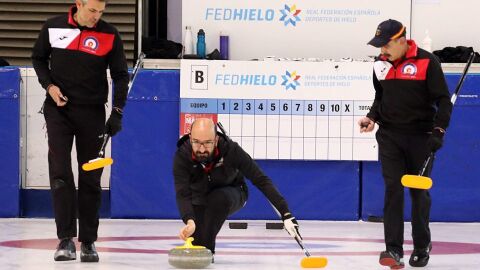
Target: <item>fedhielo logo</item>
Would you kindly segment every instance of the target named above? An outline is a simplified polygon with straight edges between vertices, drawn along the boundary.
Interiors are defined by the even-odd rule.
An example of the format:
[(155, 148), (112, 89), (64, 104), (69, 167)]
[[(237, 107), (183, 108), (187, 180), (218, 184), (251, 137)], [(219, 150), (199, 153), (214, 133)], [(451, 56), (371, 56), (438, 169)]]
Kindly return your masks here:
[(285, 75), (282, 75), (283, 83), (282, 81), (282, 86), (285, 86), (286, 91), (287, 90), (291, 89), (296, 90), (297, 86), (301, 85), (300, 84), (299, 80), (301, 76), (299, 75), (297, 75), (296, 71), (294, 71), (291, 73), (287, 70), (285, 73)]
[(280, 10), (282, 15), (283, 16), (279, 19), (285, 24), (283, 25), (287, 26), (290, 24), (294, 26), (296, 26), (296, 23), (300, 21), (301, 21), (301, 19), (299, 15), (301, 11), (299, 8), (298, 10), (295, 4), (293, 6), (289, 7), (289, 6), (285, 4), (284, 9)]

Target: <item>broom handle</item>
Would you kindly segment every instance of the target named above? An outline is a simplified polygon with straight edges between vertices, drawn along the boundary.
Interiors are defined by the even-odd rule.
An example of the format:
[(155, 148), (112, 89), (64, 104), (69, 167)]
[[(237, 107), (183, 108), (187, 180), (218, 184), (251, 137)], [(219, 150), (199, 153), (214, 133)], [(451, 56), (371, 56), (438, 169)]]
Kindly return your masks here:
[[(145, 57), (145, 55), (142, 51), (139, 55), (135, 65), (133, 69), (132, 74), (133, 75), (132, 79), (129, 83), (128, 88), (128, 92), (130, 92), (132, 86), (137, 74), (139, 69), (142, 64), (143, 66), (143, 60)], [(110, 135), (108, 134), (104, 134), (103, 137), (103, 142), (98, 155), (101, 158), (103, 158), (105, 154), (105, 149), (108, 142), (110, 138)]]
[(307, 257), (310, 257), (311, 255), (305, 247), (304, 247), (303, 243), (300, 239), (299, 240), (297, 236), (294, 236), (294, 238), (298, 244), (302, 249)]
[(139, 69), (141, 69), (142, 64), (143, 66), (143, 61), (145, 57), (145, 55), (142, 51), (139, 55), (134, 67), (132, 71), (132, 78), (129, 82), (128, 88), (128, 92), (130, 92), (131, 88), (136, 77)]
[(457, 98), (457, 96), (462, 86), (467, 73), (475, 57), (475, 51), (472, 51), (467, 61), (467, 63), (465, 67), (459, 82), (457, 85), (455, 90), (453, 94), (452, 95), (451, 100), (452, 104), (454, 104)]
[(101, 158), (103, 158), (105, 153), (105, 149), (108, 142), (110, 138), (110, 135), (108, 134), (104, 134), (103, 137), (103, 142), (98, 155)]
[[(308, 251), (304, 246), (302, 240), (296, 235), (293, 236), (296, 241), (301, 248), (304, 253), (307, 257), (310, 257), (311, 255)], [(270, 204), (276, 213), (280, 218), (280, 219), (282, 218), (280, 213), (276, 207), (267, 199), (267, 200)]]
[(431, 152), (427, 159), (423, 162), (425, 163), (423, 164), (419, 173), (419, 176), (423, 176), (431, 160), (433, 160), (434, 154), (434, 152)]

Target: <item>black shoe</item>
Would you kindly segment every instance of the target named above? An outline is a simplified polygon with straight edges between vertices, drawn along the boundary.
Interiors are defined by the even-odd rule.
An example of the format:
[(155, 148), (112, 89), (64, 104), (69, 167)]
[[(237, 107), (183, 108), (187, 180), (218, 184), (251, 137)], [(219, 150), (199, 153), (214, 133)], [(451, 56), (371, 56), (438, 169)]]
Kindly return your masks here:
[(432, 249), (432, 245), (430, 242), (427, 248), (419, 249), (414, 249), (414, 250), (410, 257), (409, 262), (410, 266), (415, 267), (423, 267), (427, 265), (429, 260), (429, 254)]
[(81, 262), (97, 262), (99, 261), (99, 257), (94, 244), (93, 242), (91, 243), (83, 243), (82, 241), (81, 248), (81, 252), (80, 256)]
[(71, 238), (63, 238), (65, 239), (61, 239), (57, 247), (57, 249), (54, 255), (54, 260), (57, 261), (64, 261), (75, 260), (76, 258), (76, 248), (74, 243)]
[(403, 256), (393, 251), (382, 251), (380, 255), (379, 262), (381, 265), (390, 267), (392, 269), (403, 269), (404, 265)]

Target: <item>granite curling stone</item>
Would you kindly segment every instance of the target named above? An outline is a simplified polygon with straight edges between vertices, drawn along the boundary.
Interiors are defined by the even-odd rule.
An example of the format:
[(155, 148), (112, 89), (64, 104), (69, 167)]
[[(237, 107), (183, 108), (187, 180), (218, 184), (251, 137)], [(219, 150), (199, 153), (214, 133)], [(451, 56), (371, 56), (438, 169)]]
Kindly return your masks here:
[(200, 269), (208, 267), (212, 261), (212, 254), (210, 250), (202, 246), (195, 246), (192, 244), (193, 238), (189, 236), (186, 240), (183, 246), (176, 247), (170, 250), (168, 256), (168, 261), (170, 265), (176, 268), (185, 269)]

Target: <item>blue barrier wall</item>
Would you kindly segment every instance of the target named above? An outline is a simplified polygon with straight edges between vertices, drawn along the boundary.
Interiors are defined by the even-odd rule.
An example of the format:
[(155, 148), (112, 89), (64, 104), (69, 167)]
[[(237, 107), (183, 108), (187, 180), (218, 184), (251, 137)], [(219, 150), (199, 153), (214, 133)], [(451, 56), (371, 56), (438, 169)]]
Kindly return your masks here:
[(177, 218), (175, 201), (172, 195), (174, 192), (172, 176), (172, 165), (176, 142), (178, 138), (179, 122), (179, 71), (149, 70), (143, 70), (138, 73), (135, 82), (129, 94), (127, 105), (125, 109), (122, 132), (113, 138), (112, 155), (115, 162), (112, 167), (111, 184), (111, 216), (115, 218)]
[[(40, 189), (22, 189), (20, 193), (20, 217), (37, 218), (37, 217), (46, 218), (54, 218), (53, 210), (52, 206), (53, 206), (51, 193), (50, 190)], [(102, 199), (99, 214), (101, 218), (110, 218), (110, 190), (102, 190)]]
[[(320, 220), (359, 220), (359, 171), (358, 162), (339, 162), (331, 161), (327, 162), (315, 161), (284, 161), (260, 160), (258, 163), (265, 173), (270, 176), (279, 190), (288, 202), (290, 209), (298, 219)], [(249, 185), (249, 199), (246, 206), (232, 217), (232, 219), (274, 219), (278, 218), (261, 192), (248, 181)]]
[(0, 163), (0, 217), (15, 217), (19, 215), (19, 193), (20, 173), (19, 167), (20, 161), (19, 156), (20, 142), (19, 144), (20, 134), (20, 127), (19, 123), (20, 109), (19, 97), (20, 91), (20, 72), (18, 68), (1, 68), (0, 73)]
[[(480, 168), (479, 164), (480, 156), (480, 103), (480, 76), (476, 74), (470, 74), (465, 81), (454, 107), (450, 123), (445, 139), (444, 146), (437, 154), (432, 174), (433, 186), (431, 190), (432, 202), (431, 221), (480, 221), (480, 215)], [(384, 189), (379, 162), (363, 162), (362, 187), (363, 191), (362, 208), (362, 219), (366, 219), (370, 216), (382, 216)], [(446, 74), (447, 82), (452, 93), (460, 77), (460, 74)], [(410, 202), (407, 189), (406, 193), (405, 216), (410, 221)]]

